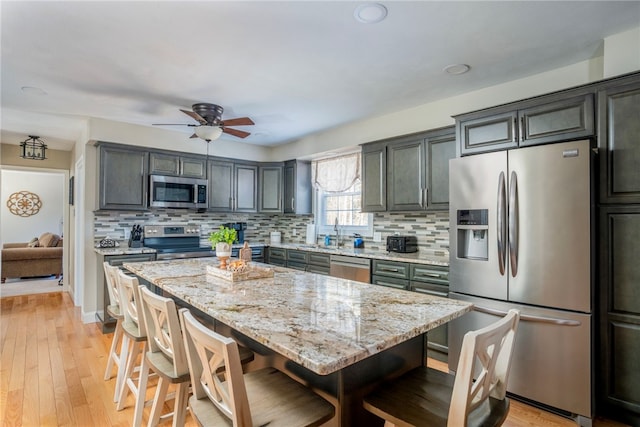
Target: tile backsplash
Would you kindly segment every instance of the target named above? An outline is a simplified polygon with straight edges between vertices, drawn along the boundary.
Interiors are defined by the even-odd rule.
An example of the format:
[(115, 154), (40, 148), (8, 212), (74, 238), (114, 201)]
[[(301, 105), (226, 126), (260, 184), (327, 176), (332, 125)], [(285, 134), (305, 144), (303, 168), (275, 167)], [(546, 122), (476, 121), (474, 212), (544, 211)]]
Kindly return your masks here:
[[(282, 232), (282, 243), (304, 243), (307, 224), (313, 223), (313, 215), (298, 215), (202, 213), (188, 210), (170, 209), (159, 209), (145, 212), (115, 211), (98, 211), (94, 213), (94, 237), (97, 242), (107, 236), (115, 240), (124, 241), (127, 233), (133, 225), (166, 224), (178, 225), (201, 224), (201, 236), (200, 243), (204, 246), (208, 245), (207, 235), (221, 225), (228, 222), (246, 222), (245, 240), (252, 243), (269, 243), (270, 232), (277, 231)], [(374, 213), (374, 232), (379, 232), (382, 238), (382, 242), (374, 242), (371, 237), (364, 237), (366, 249), (384, 250), (387, 235), (416, 235), (420, 251), (448, 256), (449, 242), (449, 221), (448, 212), (418, 212), (416, 213)], [(323, 236), (318, 236), (319, 243)], [(350, 238), (345, 244), (350, 244)]]

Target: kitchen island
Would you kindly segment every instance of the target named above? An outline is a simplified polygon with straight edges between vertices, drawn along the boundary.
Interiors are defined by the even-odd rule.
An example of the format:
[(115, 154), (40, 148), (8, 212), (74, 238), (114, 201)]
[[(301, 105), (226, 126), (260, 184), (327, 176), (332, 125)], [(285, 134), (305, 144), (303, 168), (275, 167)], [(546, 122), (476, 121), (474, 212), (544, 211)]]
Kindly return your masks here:
[(233, 337), (253, 350), (259, 363), (274, 366), (310, 387), (334, 404), (337, 413), (333, 425), (350, 426), (382, 423), (361, 408), (362, 396), (384, 379), (396, 376), (425, 362), (426, 349), (424, 333), (471, 310), (472, 304), (442, 298), (261, 264), (274, 270), (274, 277), (240, 282), (230, 282), (207, 273), (207, 265), (218, 265), (215, 258), (194, 259), (129, 263), (123, 265), (158, 292), (171, 295), (212, 319), (216, 329)]

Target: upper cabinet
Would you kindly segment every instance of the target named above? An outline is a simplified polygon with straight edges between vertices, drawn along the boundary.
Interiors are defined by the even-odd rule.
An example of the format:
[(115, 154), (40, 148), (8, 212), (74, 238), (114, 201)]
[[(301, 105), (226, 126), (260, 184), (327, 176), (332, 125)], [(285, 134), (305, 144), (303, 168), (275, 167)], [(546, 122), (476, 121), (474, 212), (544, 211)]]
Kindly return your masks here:
[(209, 210), (223, 212), (257, 212), (258, 194), (257, 190), (258, 176), (258, 165), (250, 163), (213, 160), (209, 162)]
[(99, 209), (130, 210), (143, 210), (147, 208), (148, 174), (149, 152), (126, 146), (103, 144), (99, 144), (100, 173), (99, 178)]
[(206, 179), (206, 161), (205, 157), (185, 156), (160, 152), (150, 152), (150, 174), (166, 175)]
[(284, 213), (307, 214), (312, 213), (312, 199), (311, 176), (311, 166), (310, 162), (295, 160), (284, 162)]
[(259, 167), (259, 189), (258, 196), (259, 212), (264, 213), (283, 213), (283, 167), (282, 163), (276, 163), (274, 164), (261, 164)]
[(426, 132), (363, 145), (362, 149), (363, 183), (362, 211), (367, 212), (396, 211), (448, 210), (449, 159), (454, 158), (456, 151), (456, 140), (453, 126)]
[(598, 142), (600, 154), (600, 203), (640, 203), (640, 82), (636, 76), (634, 79), (624, 79), (602, 87), (598, 94)]
[(594, 136), (594, 109), (593, 94), (585, 92), (572, 97), (567, 93), (559, 93), (508, 105), (456, 116), (456, 127), (461, 155), (465, 155), (547, 143)]
[(387, 210), (387, 187), (386, 172), (387, 168), (386, 163), (386, 143), (371, 143), (362, 146), (362, 211), (365, 212), (383, 212)]

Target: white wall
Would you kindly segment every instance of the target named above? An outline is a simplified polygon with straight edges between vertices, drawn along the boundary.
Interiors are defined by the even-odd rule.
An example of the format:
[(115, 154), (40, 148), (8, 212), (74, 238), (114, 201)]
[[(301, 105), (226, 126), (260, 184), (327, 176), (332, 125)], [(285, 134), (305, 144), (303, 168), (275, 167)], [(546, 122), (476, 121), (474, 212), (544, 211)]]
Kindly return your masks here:
[[(51, 232), (59, 235), (63, 235), (63, 229), (65, 178), (64, 173), (9, 170), (3, 169), (1, 173), (1, 196), (2, 204), (0, 208), (1, 238), (2, 243), (27, 242), (34, 237), (38, 237), (45, 232)], [(27, 217), (23, 217), (12, 214), (7, 205), (7, 201), (10, 195), (23, 189), (36, 194), (43, 204), (37, 214)]]
[(604, 43), (605, 56), (604, 67), (604, 77), (606, 78), (634, 71), (640, 69), (640, 27), (605, 38)]

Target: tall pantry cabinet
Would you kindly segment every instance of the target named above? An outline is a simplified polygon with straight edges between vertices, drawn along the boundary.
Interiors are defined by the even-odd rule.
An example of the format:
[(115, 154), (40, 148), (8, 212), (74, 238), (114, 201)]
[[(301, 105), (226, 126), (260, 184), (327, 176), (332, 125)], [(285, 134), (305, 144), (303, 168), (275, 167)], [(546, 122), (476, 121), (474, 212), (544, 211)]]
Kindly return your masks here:
[(599, 312), (599, 341), (600, 361), (598, 368), (598, 413), (634, 425), (640, 425), (640, 340), (640, 264), (638, 258), (640, 235), (640, 77), (635, 75), (602, 84), (598, 91), (598, 127), (599, 165), (600, 171), (598, 215), (599, 239), (599, 291), (597, 296)]

